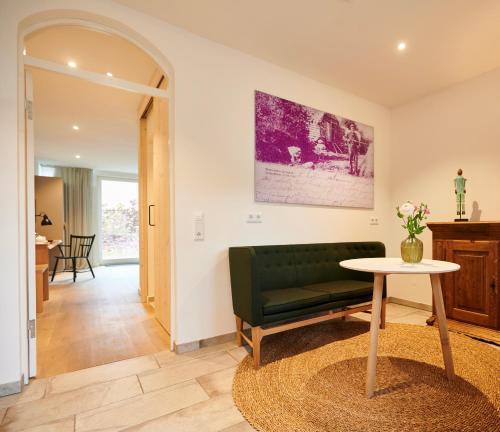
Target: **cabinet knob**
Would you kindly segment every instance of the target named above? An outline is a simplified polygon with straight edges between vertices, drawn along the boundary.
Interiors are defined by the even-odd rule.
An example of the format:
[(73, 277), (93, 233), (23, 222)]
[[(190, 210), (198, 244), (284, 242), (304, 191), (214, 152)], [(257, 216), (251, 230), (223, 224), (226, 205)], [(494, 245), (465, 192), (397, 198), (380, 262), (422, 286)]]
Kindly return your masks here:
[(496, 280), (494, 279), (492, 279), (491, 285), (490, 285), (493, 291), (496, 291)]

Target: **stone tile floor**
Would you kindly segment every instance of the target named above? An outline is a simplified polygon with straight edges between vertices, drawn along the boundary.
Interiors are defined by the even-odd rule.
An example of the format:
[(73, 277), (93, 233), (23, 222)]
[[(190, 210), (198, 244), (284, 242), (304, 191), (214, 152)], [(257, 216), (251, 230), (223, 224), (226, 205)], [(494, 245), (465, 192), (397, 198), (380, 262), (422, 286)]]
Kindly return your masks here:
[[(219, 432), (242, 432), (254, 430), (243, 418), (233, 403), (231, 393), (232, 381), (237, 365), (247, 354), (246, 349), (231, 342), (207, 347), (191, 353), (177, 354), (166, 351), (46, 378), (32, 380), (21, 394), (0, 398), (0, 431), (60, 432), (109, 431), (120, 431)], [(387, 317), (388, 322), (408, 323), (423, 325), (431, 313), (395, 304), (388, 304)], [(348, 319), (370, 320), (370, 314), (360, 313)]]

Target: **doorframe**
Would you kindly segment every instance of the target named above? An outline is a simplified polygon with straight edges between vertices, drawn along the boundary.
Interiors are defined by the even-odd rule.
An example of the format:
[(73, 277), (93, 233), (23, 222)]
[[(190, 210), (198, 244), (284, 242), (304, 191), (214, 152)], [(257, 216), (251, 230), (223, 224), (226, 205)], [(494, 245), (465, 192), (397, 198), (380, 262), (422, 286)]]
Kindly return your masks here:
[[(19, 239), (28, 246), (24, 256), (26, 284), (27, 289), (21, 299), (21, 305), (25, 295), (26, 307), (26, 318), (25, 322), (28, 341), (26, 356), (23, 360), (28, 362), (28, 371), (34, 371), (36, 374), (37, 366), (37, 338), (36, 325), (33, 329), (29, 324), (30, 320), (35, 319), (34, 323), (36, 324), (36, 298), (30, 297), (28, 287), (36, 284), (35, 272), (36, 252), (35, 241), (31, 244), (27, 241), (30, 238), (34, 239), (36, 230), (35, 218), (29, 218), (28, 215), (36, 213), (35, 202), (35, 177), (33, 174), (32, 181), (25, 183), (24, 192), (26, 197), (32, 196), (32, 199), (26, 201), (26, 211), (23, 213), (19, 212), (20, 221), (24, 226), (24, 230), (19, 231), (25, 235)], [(22, 174), (27, 173), (36, 172), (35, 159), (28, 156), (34, 152), (34, 124), (33, 117), (29, 117), (26, 107), (24, 107), (23, 113), (25, 135), (24, 136), (24, 160), (21, 157), (19, 162), (24, 161), (24, 167)], [(33, 102), (33, 84), (31, 70), (23, 70), (25, 95), (26, 101)], [(25, 381), (29, 378), (29, 373), (24, 373)], [(24, 321), (21, 319), (21, 326)]]
[(37, 375), (30, 365), (28, 323), (30, 319), (28, 304), (32, 296), (29, 292), (36, 293), (36, 288), (28, 276), (30, 269), (35, 267), (34, 250), (35, 244), (29, 240), (26, 234), (35, 230), (35, 219), (29, 215), (30, 208), (29, 203), (34, 200), (34, 191), (29, 187), (30, 181), (34, 181), (35, 170), (34, 163), (34, 149), (26, 148), (25, 115), (25, 68), (23, 51), (25, 38), (35, 31), (54, 26), (78, 26), (115, 35), (124, 39), (136, 46), (152, 58), (160, 67), (168, 78), (168, 123), (169, 179), (170, 197), (169, 201), (170, 211), (170, 243), (169, 258), (171, 266), (170, 288), (171, 296), (171, 322), (170, 349), (174, 350), (177, 332), (176, 295), (177, 285), (176, 281), (175, 190), (174, 184), (175, 178), (174, 165), (175, 127), (174, 104), (175, 83), (174, 70), (170, 62), (158, 48), (145, 37), (127, 25), (108, 17), (83, 11), (67, 10), (46, 10), (29, 16), (18, 22), (18, 42), (17, 46), (18, 80), (17, 120), (18, 126), (18, 209), (21, 226), (20, 233), (19, 257), (21, 262), (19, 273), (21, 360), (21, 370), (25, 385), (29, 383), (29, 377)]

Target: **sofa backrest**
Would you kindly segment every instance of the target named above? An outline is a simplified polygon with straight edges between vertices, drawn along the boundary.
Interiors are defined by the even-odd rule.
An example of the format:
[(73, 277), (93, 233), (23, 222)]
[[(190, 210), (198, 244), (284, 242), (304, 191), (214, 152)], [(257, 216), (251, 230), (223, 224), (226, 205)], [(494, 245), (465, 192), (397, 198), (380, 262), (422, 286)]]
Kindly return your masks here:
[(296, 286), (297, 280), (297, 276), (295, 258), (295, 250), (294, 245), (280, 245), (276, 246), (259, 246), (253, 247), (256, 259), (256, 269), (259, 276), (259, 284), (262, 291), (266, 290), (284, 288)]
[(343, 243), (330, 243), (264, 246), (256, 246), (252, 248), (255, 254), (256, 273), (259, 278), (259, 285), (261, 290), (265, 290), (304, 286), (308, 285), (336, 280), (348, 279), (373, 281), (373, 274), (352, 271), (340, 267), (339, 262), (348, 259), (357, 258), (380, 257), (385, 256), (385, 245), (380, 242), (345, 242)]

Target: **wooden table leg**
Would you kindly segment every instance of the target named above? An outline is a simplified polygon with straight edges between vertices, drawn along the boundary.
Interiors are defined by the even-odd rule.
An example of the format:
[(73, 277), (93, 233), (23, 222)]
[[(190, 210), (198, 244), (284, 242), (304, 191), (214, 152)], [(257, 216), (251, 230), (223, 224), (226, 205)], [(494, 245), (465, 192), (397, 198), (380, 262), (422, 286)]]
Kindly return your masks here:
[(376, 372), (377, 354), (378, 338), (381, 316), (382, 298), (383, 290), (384, 274), (375, 273), (372, 306), (372, 312), (370, 328), (370, 344), (368, 358), (366, 392), (367, 397), (371, 398), (374, 393), (376, 381)]
[(44, 281), (43, 278), (43, 272), (41, 271), (36, 271), (36, 312), (38, 313), (42, 313), (43, 311), (43, 285)]
[(439, 274), (431, 274), (430, 276), (436, 313), (438, 321), (441, 344), (445, 368), (448, 379), (451, 380), (455, 375), (452, 355), (447, 326), (447, 323), (443, 299)]
[(48, 273), (48, 269), (46, 269), (43, 273), (43, 300), (45, 301), (49, 300), (49, 292)]
[(383, 298), (382, 301), (381, 312), (380, 329), (385, 329), (386, 323), (386, 316), (387, 302), (387, 298)]

